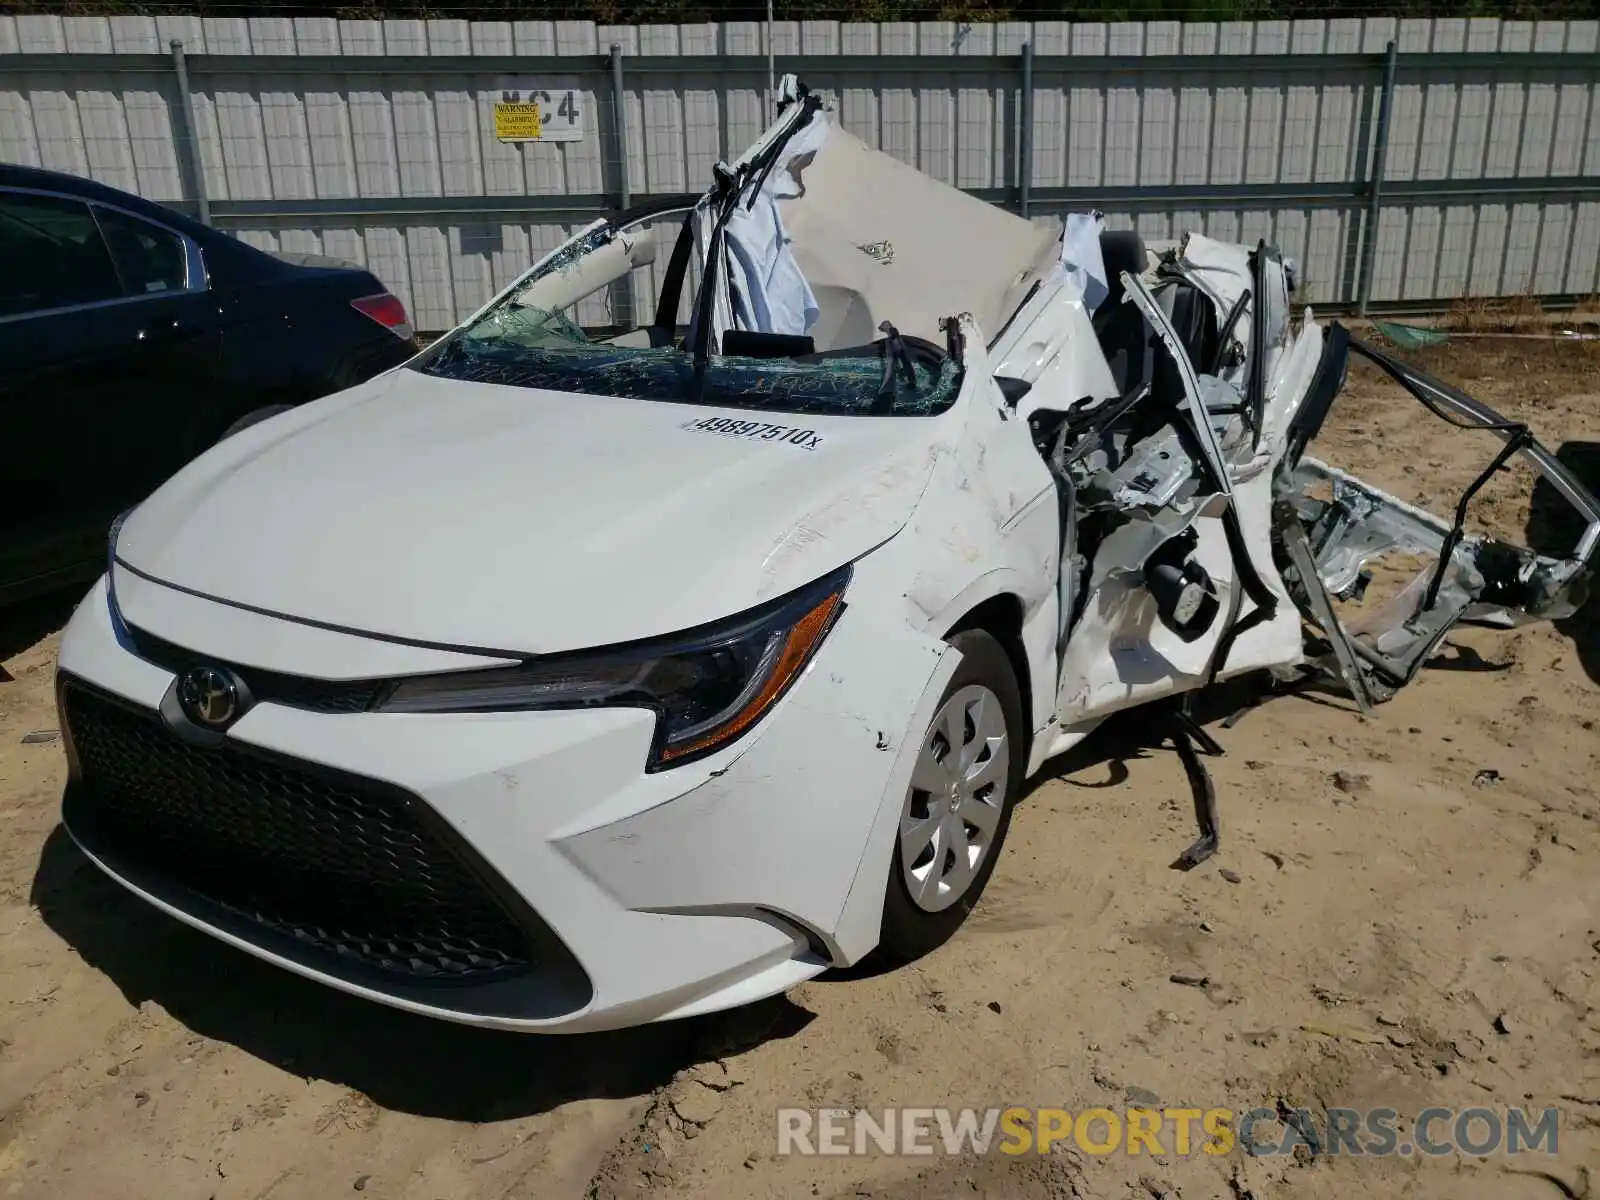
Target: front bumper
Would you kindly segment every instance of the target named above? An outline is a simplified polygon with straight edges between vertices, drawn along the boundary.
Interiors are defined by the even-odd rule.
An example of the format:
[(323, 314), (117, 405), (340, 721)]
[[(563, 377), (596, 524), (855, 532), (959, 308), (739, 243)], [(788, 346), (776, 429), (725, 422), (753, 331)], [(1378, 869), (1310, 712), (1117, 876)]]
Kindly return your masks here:
[[(722, 1009), (778, 993), (836, 963), (855, 961), (875, 943), (892, 830), (920, 729), (953, 665), (943, 644), (871, 616), (871, 603), (851, 603), (802, 678), (754, 732), (716, 756), (663, 773), (643, 772), (655, 718), (640, 710), (434, 715), (315, 711), (259, 702), (232, 726), (222, 747), (174, 749), (159, 713), (175, 675), (140, 656), (114, 622), (105, 579), (82, 603), (62, 639), (59, 684), (73, 773), (62, 812), (68, 830), (98, 866), (158, 908), (243, 950), (331, 986), (415, 1012), (484, 1026), (557, 1032), (610, 1028)], [(354, 844), (402, 857), (404, 881), (427, 877), (453, 905), (476, 885), (478, 901), (514, 921), (531, 949), (528, 965), (444, 980), (407, 969), (416, 944), (357, 945), (339, 932), (341, 915), (367, 906), (359, 854), (345, 841), (295, 848), (328, 805), (353, 805), (367, 815)], [(202, 814), (208, 837), (245, 838), (257, 854), (268, 844), (296, 874), (294, 894), (312, 907), (287, 917), (217, 901), (205, 880), (227, 892), (226, 861), (207, 874), (143, 846), (95, 787), (109, 727), (119, 721), (123, 744), (138, 746), (145, 780), (183, 771), (190, 795), (214, 795), (219, 812)], [(129, 625), (217, 661), (288, 672), (316, 659), (320, 678), (355, 677), (380, 654), (386, 668), (437, 667), (436, 654), (261, 616), (166, 588), (118, 571), (116, 597)], [(250, 808), (252, 789), (273, 792), (277, 823), (266, 833)], [(467, 952), (498, 953), (495, 937), (474, 933)], [(851, 592), (874, 588), (871, 570), (859, 573)], [(440, 962), (462, 949), (453, 934)]]

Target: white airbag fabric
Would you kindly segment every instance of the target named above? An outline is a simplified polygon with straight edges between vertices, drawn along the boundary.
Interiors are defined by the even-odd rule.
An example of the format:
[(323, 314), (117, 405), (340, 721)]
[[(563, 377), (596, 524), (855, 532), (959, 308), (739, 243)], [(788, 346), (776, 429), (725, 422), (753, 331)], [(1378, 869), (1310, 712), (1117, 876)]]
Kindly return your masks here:
[(1092, 315), (1110, 293), (1100, 240), (1105, 225), (1100, 215), (1091, 213), (1071, 213), (1065, 219), (1058, 267), (1053, 274), (1060, 276), (1066, 284), (1066, 296), (1082, 301), (1087, 311)]
[(828, 114), (819, 110), (784, 148), (754, 199), (742, 197), (724, 229), (734, 326), (742, 330), (797, 335), (810, 332), (821, 313), (816, 299), (794, 256), (777, 201), (800, 194), (800, 186), (788, 168), (798, 160), (819, 150), (829, 134)]

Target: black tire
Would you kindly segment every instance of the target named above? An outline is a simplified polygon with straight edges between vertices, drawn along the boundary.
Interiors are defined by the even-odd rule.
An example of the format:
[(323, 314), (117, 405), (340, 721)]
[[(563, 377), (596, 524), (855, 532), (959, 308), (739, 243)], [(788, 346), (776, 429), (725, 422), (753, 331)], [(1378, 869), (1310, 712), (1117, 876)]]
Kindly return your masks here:
[(285, 404), (276, 404), (262, 407), (245, 414), (228, 427), (219, 438), (219, 442), (260, 422), (285, 412), (291, 411), (294, 406)]
[[(974, 684), (986, 688), (998, 698), (1005, 723), (1008, 760), (1003, 796), (998, 799), (999, 816), (989, 844), (964, 893), (940, 911), (928, 911), (913, 899), (902, 863), (900, 822), (898, 818), (890, 861), (878, 952), (888, 961), (903, 963), (922, 957), (947, 941), (966, 919), (984, 891), (1002, 851), (1013, 807), (1025, 774), (1027, 753), (1021, 696), (1014, 669), (1003, 647), (983, 630), (965, 630), (950, 637), (950, 644), (962, 653), (962, 660), (940, 699), (936, 713), (959, 691)], [(906, 816), (913, 798), (908, 794), (901, 816)], [(932, 727), (923, 733), (924, 742), (935, 733)]]

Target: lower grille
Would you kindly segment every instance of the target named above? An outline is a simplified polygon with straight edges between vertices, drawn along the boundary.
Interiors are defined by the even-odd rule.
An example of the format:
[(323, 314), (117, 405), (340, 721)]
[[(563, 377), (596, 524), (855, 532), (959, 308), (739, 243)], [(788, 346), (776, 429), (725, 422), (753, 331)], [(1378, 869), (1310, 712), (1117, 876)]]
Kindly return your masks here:
[(325, 771), (235, 745), (214, 749), (191, 746), (172, 735), (160, 720), (68, 681), (62, 689), (63, 711), (75, 761), (73, 825), (98, 849), (140, 871), (189, 891), (241, 917), (348, 963), (416, 982), (482, 983), (526, 972), (534, 965), (530, 937), (446, 838), (418, 798), (378, 781)]

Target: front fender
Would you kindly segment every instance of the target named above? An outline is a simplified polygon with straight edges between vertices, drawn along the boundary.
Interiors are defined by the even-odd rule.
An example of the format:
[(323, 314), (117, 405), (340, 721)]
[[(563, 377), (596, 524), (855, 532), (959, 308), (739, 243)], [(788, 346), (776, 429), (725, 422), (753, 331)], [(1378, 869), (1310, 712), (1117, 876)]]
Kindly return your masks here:
[(889, 564), (870, 556), (860, 562), (846, 598), (846, 608), (803, 676), (727, 765), (667, 801), (565, 834), (556, 842), (560, 852), (624, 906), (637, 912), (755, 916), (804, 929), (832, 961), (853, 961), (876, 945), (887, 851), (904, 791), (928, 721), (958, 657), (942, 640), (908, 627), (896, 602), (900, 590)]
[(877, 801), (864, 848), (832, 935), (831, 953), (834, 964), (842, 966), (856, 963), (872, 951), (879, 943), (885, 894), (901, 814), (924, 733), (933, 720), (943, 693), (962, 660), (959, 650), (940, 642), (934, 667), (899, 741), (893, 765)]

